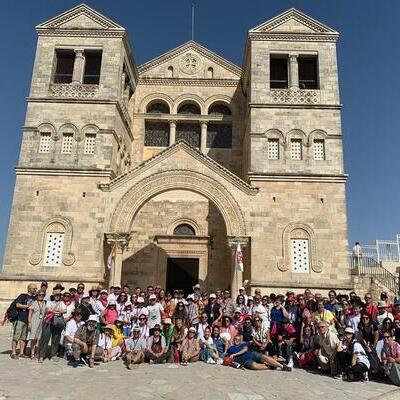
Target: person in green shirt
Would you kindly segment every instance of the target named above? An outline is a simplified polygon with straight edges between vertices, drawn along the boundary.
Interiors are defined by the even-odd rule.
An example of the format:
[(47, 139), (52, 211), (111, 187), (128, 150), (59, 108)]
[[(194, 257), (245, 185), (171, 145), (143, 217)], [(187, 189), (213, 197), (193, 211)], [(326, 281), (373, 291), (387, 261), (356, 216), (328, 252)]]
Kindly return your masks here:
[(162, 336), (164, 336), (166, 342), (167, 352), (171, 353), (172, 355), (172, 345), (171, 347), (172, 338), (174, 330), (174, 324), (172, 324), (172, 322), (170, 318), (164, 318), (163, 323)]

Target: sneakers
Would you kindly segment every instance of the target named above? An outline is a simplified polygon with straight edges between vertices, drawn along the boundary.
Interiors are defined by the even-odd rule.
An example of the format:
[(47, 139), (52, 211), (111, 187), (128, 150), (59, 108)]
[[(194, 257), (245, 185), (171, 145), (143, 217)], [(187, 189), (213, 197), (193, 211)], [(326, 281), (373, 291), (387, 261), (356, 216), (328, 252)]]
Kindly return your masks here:
[(77, 368), (80, 364), (80, 360), (73, 360), (69, 361), (68, 365), (69, 365), (74, 368)]
[(223, 359), (219, 358), (218, 358), (216, 362), (217, 365), (222, 365), (223, 363)]
[(290, 372), (292, 371), (292, 367), (288, 366), (290, 365), (284, 364), (283, 363), (282, 370), (283, 371)]
[(294, 367), (294, 363), (292, 358), (291, 357), (286, 365), (290, 368), (292, 369)]
[(213, 357), (209, 357), (207, 361), (207, 364), (216, 364), (216, 361), (211, 358)]

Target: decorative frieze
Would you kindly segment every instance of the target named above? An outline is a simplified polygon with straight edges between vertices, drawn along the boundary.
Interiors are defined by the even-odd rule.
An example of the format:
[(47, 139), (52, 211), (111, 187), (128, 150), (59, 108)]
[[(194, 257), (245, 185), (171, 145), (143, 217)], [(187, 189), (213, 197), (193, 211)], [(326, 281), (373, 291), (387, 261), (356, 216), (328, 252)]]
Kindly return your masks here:
[(78, 98), (84, 98), (82, 99), (91, 98), (95, 98), (97, 94), (98, 89), (98, 85), (84, 84), (51, 84), (49, 90), (49, 95), (53, 97)]
[(290, 104), (316, 104), (320, 103), (320, 94), (319, 90), (303, 89), (271, 89), (271, 103)]

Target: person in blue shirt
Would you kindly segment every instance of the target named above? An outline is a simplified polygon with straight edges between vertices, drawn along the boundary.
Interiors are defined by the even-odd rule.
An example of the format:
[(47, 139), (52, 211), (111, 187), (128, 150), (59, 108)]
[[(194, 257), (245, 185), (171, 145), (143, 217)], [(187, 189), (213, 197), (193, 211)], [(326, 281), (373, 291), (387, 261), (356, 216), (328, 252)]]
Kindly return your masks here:
[(291, 368), (286, 365), (279, 362), (272, 357), (256, 352), (249, 350), (249, 346), (247, 342), (242, 342), (240, 335), (236, 335), (233, 340), (233, 344), (227, 350), (226, 354), (234, 358), (234, 362), (247, 369), (256, 370), (266, 370), (272, 367), (277, 368), (284, 371), (291, 371)]

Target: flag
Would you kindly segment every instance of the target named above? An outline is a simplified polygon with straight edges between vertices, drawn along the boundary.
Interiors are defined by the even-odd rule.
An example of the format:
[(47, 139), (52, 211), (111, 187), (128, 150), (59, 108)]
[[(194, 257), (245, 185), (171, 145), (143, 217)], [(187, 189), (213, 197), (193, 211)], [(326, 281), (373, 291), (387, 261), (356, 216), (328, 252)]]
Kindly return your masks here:
[(114, 243), (110, 253), (107, 260), (107, 266), (110, 271), (114, 266), (115, 262), (116, 248), (116, 243)]
[(241, 248), (240, 243), (238, 243), (235, 255), (235, 263), (237, 270), (243, 272), (244, 267), (243, 266), (243, 254)]

